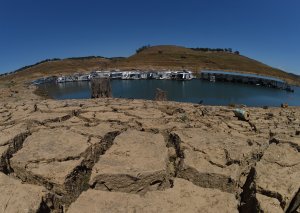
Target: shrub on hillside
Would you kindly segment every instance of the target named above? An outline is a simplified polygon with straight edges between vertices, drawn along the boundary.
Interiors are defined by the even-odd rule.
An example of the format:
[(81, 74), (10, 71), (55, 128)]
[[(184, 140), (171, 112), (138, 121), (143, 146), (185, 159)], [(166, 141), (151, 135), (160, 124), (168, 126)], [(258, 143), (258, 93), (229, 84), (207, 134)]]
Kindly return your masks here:
[(145, 50), (146, 49), (150, 48), (152, 46), (150, 45), (145, 45), (141, 47), (136, 50), (136, 53), (139, 53)]

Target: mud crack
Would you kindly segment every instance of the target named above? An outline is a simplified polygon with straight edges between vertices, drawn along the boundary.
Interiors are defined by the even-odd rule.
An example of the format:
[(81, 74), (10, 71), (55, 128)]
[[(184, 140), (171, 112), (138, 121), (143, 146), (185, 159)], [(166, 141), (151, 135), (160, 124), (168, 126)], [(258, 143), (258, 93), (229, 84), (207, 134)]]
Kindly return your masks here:
[(22, 147), (25, 140), (31, 133), (28, 131), (29, 132), (22, 133), (13, 138), (12, 140), (5, 144), (5, 145), (7, 148), (2, 155), (1, 157), (0, 155), (0, 171), (1, 171), (6, 174), (9, 174), (13, 172), (13, 170), (10, 165), (10, 160), (15, 153), (19, 151)]

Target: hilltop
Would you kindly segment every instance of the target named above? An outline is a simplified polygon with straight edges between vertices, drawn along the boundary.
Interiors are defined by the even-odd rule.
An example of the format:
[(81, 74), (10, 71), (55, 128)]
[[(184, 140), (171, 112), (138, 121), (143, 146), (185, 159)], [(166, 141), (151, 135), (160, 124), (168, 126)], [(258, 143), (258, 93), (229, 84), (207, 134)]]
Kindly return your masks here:
[(150, 46), (139, 51), (135, 54), (129, 57), (124, 57), (107, 58), (95, 56), (91, 57), (87, 57), (60, 59), (46, 60), (33, 65), (22, 68), (9, 75), (0, 77), (0, 82), (14, 79), (13, 80), (17, 82), (22, 82), (31, 80), (45, 76), (71, 74), (77, 72), (89, 72), (93, 70), (117, 69), (124, 70), (132, 69), (149, 70), (161, 69), (164, 70), (188, 69), (196, 72), (202, 69), (211, 69), (231, 71), (236, 71), (271, 76), (280, 78), (294, 84), (300, 84), (299, 78), (295, 78), (295, 75), (283, 71), (279, 69), (274, 68), (255, 60), (242, 55), (231, 52), (217, 51), (204, 51), (194, 48), (187, 48), (178, 46), (164, 45), (159, 46)]

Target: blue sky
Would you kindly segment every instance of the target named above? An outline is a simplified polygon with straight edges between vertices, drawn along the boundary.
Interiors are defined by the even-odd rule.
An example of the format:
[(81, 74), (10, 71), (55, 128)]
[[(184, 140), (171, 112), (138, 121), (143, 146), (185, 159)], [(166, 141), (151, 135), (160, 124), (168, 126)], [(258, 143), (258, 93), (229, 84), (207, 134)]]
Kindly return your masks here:
[(230, 47), (241, 52), (242, 54), (287, 71), (300, 74), (300, 0), (187, 0), (183, 1), (169, 0), (109, 0), (104, 1), (88, 0), (81, 1), (69, 0), (0, 0), (0, 73), (12, 71), (23, 66), (35, 63), (48, 58), (59, 58), (94, 55), (110, 57), (117, 56), (128, 56), (134, 53), (137, 48), (146, 44), (156, 45), (163, 44), (172, 44), (190, 47)]

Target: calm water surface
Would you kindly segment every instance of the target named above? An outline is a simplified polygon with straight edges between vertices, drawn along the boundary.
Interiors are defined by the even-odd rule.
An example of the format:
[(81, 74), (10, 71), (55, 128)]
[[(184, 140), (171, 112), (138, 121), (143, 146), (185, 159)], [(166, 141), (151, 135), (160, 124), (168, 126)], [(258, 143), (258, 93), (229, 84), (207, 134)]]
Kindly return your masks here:
[[(187, 102), (198, 103), (202, 100), (204, 105), (217, 105), (240, 104), (244, 104), (248, 106), (278, 106), (282, 103), (287, 103), (291, 106), (300, 106), (300, 88), (295, 86), (295, 92), (293, 93), (282, 90), (251, 85), (225, 82), (216, 82), (214, 83), (197, 79), (189, 81), (159, 80), (111, 80), (113, 97), (118, 98), (123, 98), (146, 99), (153, 100), (155, 95), (156, 88), (160, 88), (168, 92), (168, 100), (183, 102)], [(50, 96), (55, 99), (81, 99), (90, 98), (91, 94), (90, 82), (69, 82), (71, 83), (49, 84), (40, 85), (40, 88)]]

